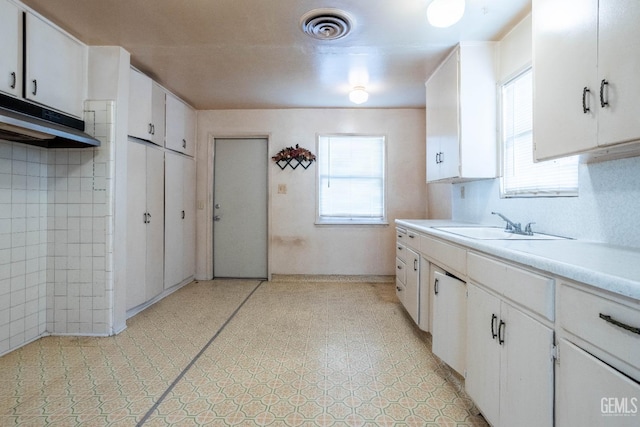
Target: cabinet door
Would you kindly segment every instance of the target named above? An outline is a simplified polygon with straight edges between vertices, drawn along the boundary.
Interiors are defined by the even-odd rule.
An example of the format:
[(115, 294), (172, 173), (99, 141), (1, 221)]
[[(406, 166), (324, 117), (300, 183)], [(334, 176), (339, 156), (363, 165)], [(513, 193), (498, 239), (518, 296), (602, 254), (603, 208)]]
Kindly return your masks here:
[(165, 223), (165, 290), (181, 282), (184, 277), (183, 267), (184, 263), (184, 235), (182, 214), (183, 198), (182, 194), (183, 190), (184, 162), (182, 156), (170, 152), (166, 152), (165, 196), (166, 200)]
[(165, 147), (165, 135), (166, 131), (165, 126), (165, 95), (166, 93), (162, 87), (155, 82), (152, 82), (151, 101), (151, 121), (153, 126), (153, 130), (150, 141), (160, 146)]
[(600, 0), (599, 5), (598, 54), (598, 82), (600, 85), (603, 79), (609, 83), (603, 89), (603, 96), (608, 103), (606, 107), (602, 108), (598, 105), (598, 145), (604, 145), (640, 139), (640, 103), (638, 97), (640, 93), (640, 80), (637, 73), (640, 68), (640, 28), (638, 24), (640, 20), (640, 3), (636, 0)]
[(152, 80), (145, 75), (133, 69), (130, 69), (129, 96), (129, 112), (128, 135), (145, 140), (151, 139), (153, 129), (151, 104), (152, 92)]
[(148, 216), (146, 231), (146, 301), (160, 294), (164, 288), (164, 180), (164, 154), (162, 150), (149, 145), (146, 149), (146, 201)]
[[(598, 0), (583, 0), (577, 8), (575, 0), (533, 0), (532, 12), (533, 26), (533, 67), (534, 89), (533, 132), (535, 158), (539, 160), (563, 156), (596, 147), (597, 124), (596, 117), (600, 107), (597, 103), (599, 88), (596, 84), (597, 40)], [(590, 92), (584, 92), (585, 104), (590, 111), (584, 112), (582, 106), (583, 92), (585, 88)]]
[(167, 93), (166, 102), (166, 146), (171, 149), (192, 156), (195, 152), (195, 112), (187, 105), (173, 95)]
[(465, 390), (482, 412), (485, 418), (493, 425), (498, 425), (499, 418), (500, 368), (500, 347), (497, 341), (497, 337), (500, 318), (500, 300), (472, 283), (468, 283), (467, 313), (467, 349)]
[(196, 228), (196, 223), (195, 219), (196, 211), (196, 199), (195, 194), (196, 184), (195, 159), (183, 158), (184, 168), (183, 195), (183, 209), (185, 213), (182, 217), (183, 227), (183, 279), (190, 277), (195, 275)]
[(434, 306), (432, 339), (433, 343), (432, 347), (433, 353), (441, 359), (457, 372), (463, 374), (465, 369), (466, 347), (466, 284), (441, 272), (432, 268), (434, 284)]
[(553, 426), (553, 393), (554, 389), (553, 360), (551, 354), (553, 343), (553, 330), (549, 328), (506, 303), (502, 303), (501, 312), (501, 321), (504, 322), (501, 332), (501, 337), (503, 341), (501, 356), (500, 419), (499, 426), (539, 427)]
[(21, 95), (22, 79), (21, 69), (22, 55), (22, 47), (21, 28), (21, 11), (13, 4), (6, 0), (0, 0), (0, 34), (2, 38), (2, 43), (0, 43), (0, 92), (2, 92), (16, 97)]
[(427, 141), (427, 182), (458, 176), (459, 170), (459, 150), (458, 115), (459, 111), (458, 96), (458, 56), (456, 52), (444, 62), (427, 83), (426, 88), (427, 97), (426, 101)]
[(406, 268), (406, 278), (403, 304), (409, 314), (417, 325), (419, 322), (419, 294), (420, 286), (419, 279), (420, 257), (416, 252), (406, 247), (408, 258)]
[(26, 28), (26, 98), (52, 108), (77, 117), (83, 117), (83, 104), (86, 88), (86, 47), (32, 14), (26, 13)]
[(420, 329), (428, 332), (432, 332), (431, 325), (431, 319), (433, 311), (432, 302), (433, 302), (430, 275), (430, 263), (426, 259), (421, 257), (420, 265), (419, 284), (420, 282), (419, 299), (419, 321), (418, 325)]
[(142, 144), (129, 140), (127, 147), (128, 156), (127, 161), (127, 246), (127, 289), (126, 294), (127, 310), (146, 302), (146, 229), (147, 225), (146, 206), (146, 147)]
[(640, 384), (625, 376), (593, 356), (562, 338), (559, 343), (559, 351), (558, 376), (556, 398), (556, 426), (561, 427), (601, 426), (614, 427), (630, 427), (638, 425), (640, 414)]

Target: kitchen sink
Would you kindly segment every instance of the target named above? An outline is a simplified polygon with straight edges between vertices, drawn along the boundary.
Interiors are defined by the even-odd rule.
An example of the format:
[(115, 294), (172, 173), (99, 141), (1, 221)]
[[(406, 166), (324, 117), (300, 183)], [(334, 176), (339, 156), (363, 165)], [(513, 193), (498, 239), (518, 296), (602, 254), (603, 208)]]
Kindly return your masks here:
[(505, 231), (505, 229), (500, 227), (484, 226), (444, 226), (442, 227), (434, 227), (435, 229), (469, 238), (481, 240), (550, 240), (567, 239), (566, 237), (537, 233), (531, 235), (517, 234)]

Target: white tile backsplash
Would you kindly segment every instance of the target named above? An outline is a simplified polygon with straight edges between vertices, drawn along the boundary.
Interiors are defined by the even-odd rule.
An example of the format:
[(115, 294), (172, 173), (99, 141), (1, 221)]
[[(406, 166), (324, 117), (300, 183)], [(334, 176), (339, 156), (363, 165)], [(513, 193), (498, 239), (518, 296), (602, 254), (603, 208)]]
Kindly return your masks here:
[(114, 133), (115, 102), (109, 101), (87, 101), (86, 129), (102, 142), (99, 148), (49, 150), (22, 144), (0, 141), (0, 355), (19, 347), (45, 334), (75, 334), (108, 335), (112, 329), (109, 313), (112, 308), (113, 289), (111, 260), (113, 207), (107, 203), (111, 200), (114, 144), (112, 140)]

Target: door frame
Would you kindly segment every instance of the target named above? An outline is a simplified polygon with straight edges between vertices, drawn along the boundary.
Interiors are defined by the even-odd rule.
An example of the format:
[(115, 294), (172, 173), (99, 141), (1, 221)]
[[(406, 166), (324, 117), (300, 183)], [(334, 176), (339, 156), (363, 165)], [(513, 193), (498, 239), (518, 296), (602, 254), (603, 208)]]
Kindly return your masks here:
[[(213, 235), (214, 223), (213, 218), (215, 164), (215, 139), (262, 139), (266, 140), (267, 146), (267, 153), (270, 153), (271, 141), (271, 133), (266, 133), (208, 134), (207, 141), (207, 179), (206, 184), (207, 198), (204, 208), (205, 212), (206, 224), (204, 237), (206, 240), (206, 267), (205, 272), (207, 278), (213, 279), (214, 275), (213, 266)], [(271, 180), (272, 168), (269, 167), (270, 164), (269, 157), (267, 157), (267, 174), (266, 178), (267, 202), (267, 275), (267, 280), (271, 280), (272, 276), (271, 259), (270, 255), (271, 249), (271, 231), (272, 227), (271, 214)]]

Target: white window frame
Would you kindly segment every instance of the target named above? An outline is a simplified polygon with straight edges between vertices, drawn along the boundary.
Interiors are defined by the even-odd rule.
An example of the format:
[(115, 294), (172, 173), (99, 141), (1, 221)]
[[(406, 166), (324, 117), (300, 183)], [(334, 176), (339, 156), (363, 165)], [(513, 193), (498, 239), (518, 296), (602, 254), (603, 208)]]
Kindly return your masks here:
[[(533, 159), (533, 145), (531, 149), (531, 164), (533, 164), (533, 169), (528, 170), (538, 176), (548, 176), (550, 170), (555, 169), (555, 165), (573, 170), (567, 173), (575, 173), (575, 186), (571, 185), (554, 187), (543, 184), (543, 186), (536, 187), (531, 183), (519, 188), (515, 185), (509, 183), (509, 177), (508, 172), (514, 163), (509, 161), (507, 157), (508, 150), (506, 146), (507, 142), (504, 108), (503, 89), (528, 73), (532, 73), (531, 63), (503, 81), (498, 86), (499, 112), (498, 116), (500, 120), (500, 138), (499, 142), (500, 152), (500, 169), (501, 173), (500, 188), (500, 197), (505, 198), (530, 197), (573, 197), (578, 196), (578, 170), (579, 158), (576, 156), (540, 162), (535, 163)], [(533, 121), (532, 119), (531, 137), (531, 144), (533, 144)], [(532, 100), (533, 98), (533, 83), (532, 85)]]
[[(316, 184), (316, 225), (371, 225), (375, 226), (380, 225), (388, 225), (387, 216), (387, 139), (386, 135), (376, 134), (331, 134), (318, 134), (316, 140), (317, 165)], [(381, 138), (383, 146), (381, 178), (382, 180), (382, 216), (369, 217), (352, 215), (336, 216), (330, 216), (322, 215), (321, 208), (321, 188), (323, 167), (322, 166), (326, 160), (325, 154), (321, 147), (321, 142), (322, 138)]]

